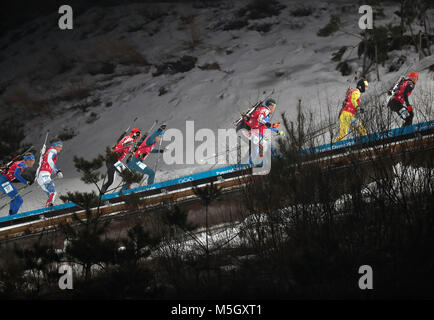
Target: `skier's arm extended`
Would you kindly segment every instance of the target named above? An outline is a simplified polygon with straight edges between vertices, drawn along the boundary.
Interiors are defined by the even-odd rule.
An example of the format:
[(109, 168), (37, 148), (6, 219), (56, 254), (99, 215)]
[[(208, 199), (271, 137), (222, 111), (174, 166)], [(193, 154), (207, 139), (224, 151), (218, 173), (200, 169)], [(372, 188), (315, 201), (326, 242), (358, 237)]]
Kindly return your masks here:
[(51, 168), (53, 169), (54, 173), (57, 173), (59, 171), (56, 166), (53, 160), (53, 158), (57, 155), (57, 151), (55, 149), (51, 149), (49, 152), (47, 159), (47, 161)]
[(279, 133), (279, 129), (278, 131), (277, 127), (274, 127), (272, 123), (270, 123), (270, 117), (268, 114), (264, 119), (266, 127), (271, 130), (275, 132), (275, 133)]
[(21, 174), (23, 171), (25, 167), (25, 164), (23, 163), (19, 163), (14, 172), (14, 175), (16, 179), (17, 179), (24, 184), (27, 184), (27, 180), (22, 177)]
[(410, 84), (409, 82), (405, 88), (404, 87), (403, 95), (405, 102), (406, 106), (409, 106), (410, 104), (408, 100), (408, 96), (410, 92), (411, 93), (415, 86), (414, 87), (414, 83), (410, 82)]
[(274, 124), (270, 123), (270, 115), (268, 115), (262, 119), (265, 121), (265, 126), (269, 129), (273, 131), (278, 134), (279, 134), (279, 130), (277, 129), (279, 125), (279, 123)]

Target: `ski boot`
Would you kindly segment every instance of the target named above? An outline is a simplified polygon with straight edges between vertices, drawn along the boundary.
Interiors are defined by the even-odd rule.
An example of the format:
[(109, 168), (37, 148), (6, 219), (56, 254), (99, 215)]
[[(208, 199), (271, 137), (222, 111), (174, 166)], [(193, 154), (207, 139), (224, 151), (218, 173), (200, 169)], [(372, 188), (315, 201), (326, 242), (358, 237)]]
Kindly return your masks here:
[(53, 207), (54, 203), (53, 205), (54, 201), (55, 193), (50, 193), (50, 194), (45, 206), (47, 208)]

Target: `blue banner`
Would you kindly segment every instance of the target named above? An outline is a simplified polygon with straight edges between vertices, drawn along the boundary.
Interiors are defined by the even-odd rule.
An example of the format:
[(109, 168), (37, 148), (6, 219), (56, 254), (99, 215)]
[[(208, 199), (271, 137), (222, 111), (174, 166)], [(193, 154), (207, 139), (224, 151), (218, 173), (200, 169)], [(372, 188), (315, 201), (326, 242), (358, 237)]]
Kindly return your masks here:
[[(151, 185), (143, 186), (119, 192), (109, 194), (105, 194), (100, 198), (103, 200), (108, 200), (116, 198), (123, 195), (157, 189), (161, 189), (177, 185), (188, 182), (192, 182), (207, 178), (220, 176), (226, 174), (242, 170), (248, 169), (251, 165), (243, 164), (238, 164), (198, 173), (162, 182), (155, 183)], [(56, 210), (71, 208), (77, 206), (73, 203), (65, 203), (67, 204), (58, 205), (48, 208), (44, 208), (16, 214), (12, 216), (0, 217), (0, 222), (12, 220), (45, 213)]]
[(369, 143), (386, 139), (393, 138), (406, 135), (424, 131), (429, 130), (434, 128), (434, 120), (425, 122), (399, 128), (392, 129), (387, 131), (373, 133), (368, 135), (355, 138), (351, 138), (346, 140), (339, 141), (334, 143), (321, 145), (316, 147), (303, 150), (303, 154), (308, 155), (312, 154), (316, 154), (328, 151), (340, 149), (359, 144)]

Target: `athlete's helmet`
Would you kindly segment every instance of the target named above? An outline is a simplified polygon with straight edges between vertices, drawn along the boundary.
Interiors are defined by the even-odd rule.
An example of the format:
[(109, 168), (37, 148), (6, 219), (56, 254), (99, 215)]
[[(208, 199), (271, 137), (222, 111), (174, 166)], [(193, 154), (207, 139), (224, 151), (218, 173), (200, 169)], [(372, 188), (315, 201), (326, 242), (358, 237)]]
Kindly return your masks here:
[(140, 136), (140, 129), (136, 128), (135, 128), (131, 131), (130, 136), (132, 137), (136, 137)]
[(270, 98), (269, 98), (265, 100), (263, 104), (264, 106), (268, 107), (273, 105), (276, 106), (276, 101), (274, 99)]
[(420, 75), (416, 72), (410, 72), (408, 75), (408, 76), (410, 79), (414, 79), (418, 80), (419, 76)]
[(362, 78), (363, 79), (360, 79), (357, 83), (357, 87), (362, 93), (366, 91), (366, 89), (368, 86), (368, 82), (367, 80)]

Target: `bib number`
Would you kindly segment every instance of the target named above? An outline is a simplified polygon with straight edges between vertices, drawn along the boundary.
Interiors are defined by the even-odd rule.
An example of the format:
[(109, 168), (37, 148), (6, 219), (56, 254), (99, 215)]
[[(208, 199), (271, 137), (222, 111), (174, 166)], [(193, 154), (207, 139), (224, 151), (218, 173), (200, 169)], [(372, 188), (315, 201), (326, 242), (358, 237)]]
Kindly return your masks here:
[(144, 170), (147, 166), (142, 162), (141, 161), (137, 161), (137, 165), (138, 165), (140, 169)]
[(41, 174), (40, 179), (42, 183), (42, 184), (46, 184), (50, 182), (51, 180), (50, 176), (48, 175), (42, 175)]
[(120, 172), (124, 171), (126, 168), (126, 166), (120, 161), (119, 161), (114, 164), (114, 165), (117, 171)]
[(11, 182), (6, 182), (1, 185), (7, 195), (9, 193), (14, 190), (13, 189), (13, 188), (10, 183)]

